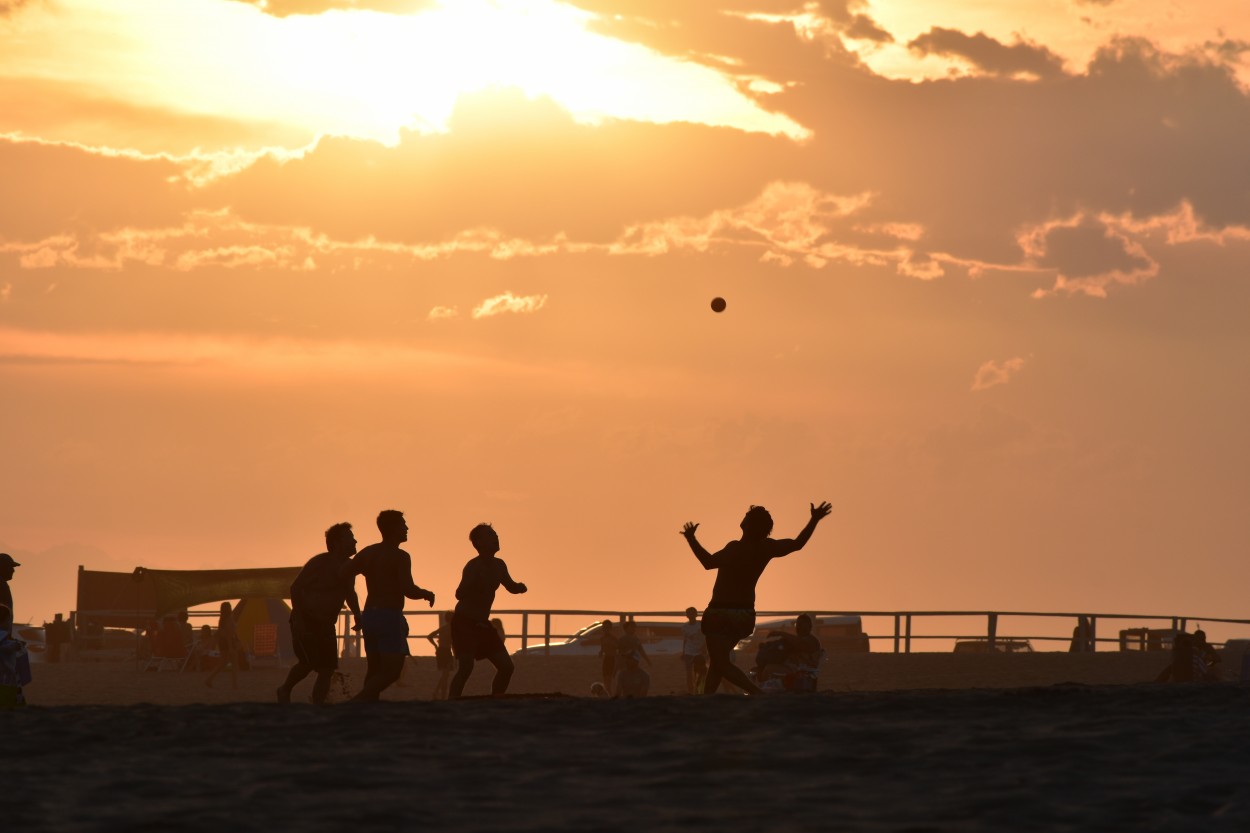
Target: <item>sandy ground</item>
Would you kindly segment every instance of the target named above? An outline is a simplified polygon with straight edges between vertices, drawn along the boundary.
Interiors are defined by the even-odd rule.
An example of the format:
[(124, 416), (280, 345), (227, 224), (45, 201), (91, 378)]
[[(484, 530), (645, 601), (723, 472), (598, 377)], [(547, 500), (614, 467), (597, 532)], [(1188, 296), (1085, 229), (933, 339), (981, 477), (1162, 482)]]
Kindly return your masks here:
[[(1250, 825), (1250, 689), (1236, 685), (1139, 685), (1131, 686), (1062, 685), (1017, 689), (869, 691), (764, 697), (655, 697), (627, 702), (561, 697), (331, 707), (250, 703), (172, 706), (64, 706), (0, 713), (7, 766), (4, 831), (348, 831), (416, 829), (450, 831), (1053, 831), (1246, 831)], [(147, 685), (176, 685), (175, 675), (163, 675)]]
[[(831, 654), (822, 665), (819, 686), (820, 691), (845, 692), (923, 689), (1008, 688), (1073, 683), (1094, 685), (1150, 682), (1168, 662), (1170, 655), (1108, 652), (1092, 654), (1043, 653), (1010, 655), (898, 654)], [(25, 690), (30, 703), (45, 706), (148, 703), (168, 705), (202, 703), (269, 702), (286, 672), (282, 668), (263, 668), (239, 673), (239, 688), (232, 691), (228, 675), (219, 675), (212, 690), (204, 687), (204, 673), (137, 672), (133, 662), (48, 664), (34, 667), (34, 682)], [(558, 693), (587, 697), (591, 684), (600, 677), (597, 658), (516, 657), (517, 669), (510, 689), (512, 693)], [(393, 687), (383, 697), (388, 700), (429, 700), (438, 677), (432, 657), (410, 658), (400, 687)], [(656, 657), (652, 669), (652, 695), (685, 693), (684, 670), (676, 657)], [(486, 662), (478, 663), (465, 694), (487, 694), (494, 669)], [(344, 660), (342, 666), (354, 691), (364, 674), (364, 660)], [(296, 700), (309, 698), (311, 678), (296, 689)], [(739, 665), (746, 667), (746, 658), (738, 658)]]

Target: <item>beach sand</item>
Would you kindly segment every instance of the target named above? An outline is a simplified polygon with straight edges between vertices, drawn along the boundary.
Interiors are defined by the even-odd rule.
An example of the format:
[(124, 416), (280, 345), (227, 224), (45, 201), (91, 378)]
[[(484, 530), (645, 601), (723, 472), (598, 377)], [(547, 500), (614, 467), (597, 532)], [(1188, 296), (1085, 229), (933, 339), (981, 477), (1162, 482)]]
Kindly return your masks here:
[[(563, 697), (318, 707), (303, 704), (127, 705), (40, 707), (0, 714), (8, 767), (4, 830), (22, 831), (338, 831), (416, 829), (455, 831), (1050, 831), (1246, 831), (1250, 826), (1250, 693), (1242, 685), (1140, 685), (1128, 686), (1063, 685), (1013, 689), (863, 691), (756, 698), (666, 696), (625, 702)], [(175, 682), (176, 674), (149, 680), (149, 694)]]
[[(822, 691), (845, 692), (928, 689), (1007, 688), (1072, 683), (1099, 685), (1151, 682), (1170, 659), (1170, 654), (1105, 652), (1092, 654), (1045, 653), (980, 655), (933, 653), (897, 654), (830, 654), (822, 665), (818, 687)], [(219, 675), (212, 690), (203, 687), (203, 673), (138, 672), (133, 662), (44, 664), (35, 667), (34, 682), (25, 690), (30, 703), (49, 706), (148, 703), (166, 705), (205, 703), (270, 702), (286, 671), (280, 668), (262, 668), (239, 673), (239, 688), (232, 691), (227, 674)], [(510, 693), (558, 693), (588, 697), (591, 684), (599, 678), (600, 661), (593, 657), (549, 657), (531, 655), (514, 657), (517, 666)], [(429, 700), (438, 675), (431, 657), (410, 657), (401, 684), (384, 693), (385, 700)], [(678, 657), (654, 657), (651, 691), (652, 695), (685, 693), (684, 670)], [(489, 663), (480, 662), (465, 691), (468, 695), (488, 693), (493, 670)], [(364, 675), (364, 660), (342, 660), (342, 667), (355, 691)], [(296, 689), (296, 700), (309, 698), (311, 678)], [(747, 658), (739, 657), (738, 664), (747, 668)]]

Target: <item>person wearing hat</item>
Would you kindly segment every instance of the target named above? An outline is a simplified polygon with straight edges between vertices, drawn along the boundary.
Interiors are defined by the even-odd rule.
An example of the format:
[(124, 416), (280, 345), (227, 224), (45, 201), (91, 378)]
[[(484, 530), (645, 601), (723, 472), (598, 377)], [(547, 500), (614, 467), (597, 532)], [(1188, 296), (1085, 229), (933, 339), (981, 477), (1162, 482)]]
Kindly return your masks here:
[(10, 611), (14, 610), (12, 594), (8, 582), (14, 577), (14, 569), (20, 565), (12, 556), (6, 553), (0, 553), (0, 604), (8, 607)]

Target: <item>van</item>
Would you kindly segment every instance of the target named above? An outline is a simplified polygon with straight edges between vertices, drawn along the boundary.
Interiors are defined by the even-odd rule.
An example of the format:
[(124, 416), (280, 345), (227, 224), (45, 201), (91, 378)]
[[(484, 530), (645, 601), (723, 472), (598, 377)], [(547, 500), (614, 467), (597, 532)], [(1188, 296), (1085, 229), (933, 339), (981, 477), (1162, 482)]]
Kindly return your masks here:
[[(866, 653), (871, 651), (869, 636), (863, 632), (861, 616), (828, 616), (813, 618), (813, 632), (825, 653)], [(770, 620), (758, 623), (752, 636), (737, 645), (737, 650), (752, 652), (758, 649), (759, 645), (766, 641), (771, 632), (778, 631), (795, 634), (794, 618)]]
[[(595, 621), (582, 628), (565, 641), (547, 646), (541, 643), (541, 636), (535, 641), (531, 636), (531, 644), (513, 653), (519, 654), (563, 656), (597, 656), (600, 651), (600, 643), (603, 633), (602, 621)], [(649, 656), (681, 655), (683, 646), (682, 627), (685, 621), (635, 620), (635, 633)], [(613, 632), (618, 638), (624, 634), (623, 623), (613, 620)]]
[(953, 653), (1033, 653), (1033, 647), (1028, 639), (1018, 639), (1004, 638), (996, 639), (992, 647), (988, 639), (961, 640), (956, 642)]

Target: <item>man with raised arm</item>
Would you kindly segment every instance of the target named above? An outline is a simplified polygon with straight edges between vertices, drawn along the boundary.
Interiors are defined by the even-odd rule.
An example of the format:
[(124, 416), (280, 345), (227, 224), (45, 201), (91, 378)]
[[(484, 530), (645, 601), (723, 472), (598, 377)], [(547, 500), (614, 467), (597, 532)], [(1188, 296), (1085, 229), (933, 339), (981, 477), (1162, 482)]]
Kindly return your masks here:
[(291, 586), (291, 634), (297, 662), (277, 691), (277, 700), (282, 703), (289, 703), (293, 687), (315, 670), (317, 676), (312, 690), (312, 701), (317, 705), (325, 702), (337, 665), (338, 647), (335, 623), (345, 602), (353, 614), (355, 627), (359, 629), (361, 612), (353, 578), (344, 572), (358, 546), (350, 523), (343, 522), (331, 526), (325, 533), (327, 552), (315, 556), (306, 563)]
[(382, 511), (378, 516), (377, 524), (383, 540), (360, 551), (345, 567), (344, 573), (351, 577), (363, 575), (366, 581), (366, 602), (360, 618), (367, 658), (367, 673), (361, 690), (352, 700), (364, 702), (377, 701), (381, 692), (399, 679), (405, 659), (409, 654), (407, 640), (409, 629), (404, 613), (405, 598), (426, 601), (433, 607), (435, 594), (416, 585), (411, 576), (411, 556), (398, 546), (408, 540), (408, 527), (402, 513), (394, 509)]
[(706, 638), (710, 665), (704, 689), (706, 694), (714, 694), (723, 678), (751, 694), (763, 693), (733, 661), (731, 653), (738, 642), (752, 634), (755, 624), (755, 593), (758, 580), (771, 560), (798, 551), (807, 543), (819, 522), (831, 512), (831, 504), (823, 501), (819, 506), (811, 504), (809, 521), (795, 539), (773, 539), (769, 537), (773, 526), (772, 516), (761, 506), (751, 506), (741, 522), (742, 536), (714, 554), (708, 552), (695, 537), (699, 524), (687, 522), (681, 532), (704, 570), (717, 570), (712, 597), (702, 617), (702, 631)]
[(490, 614), (496, 591), (502, 585), (509, 593), (520, 594), (527, 592), (526, 585), (512, 580), (505, 562), (495, 556), (500, 548), (498, 535), (490, 525), (484, 523), (472, 528), (469, 537), (478, 555), (466, 563), (456, 593), (457, 603), (451, 623), (452, 641), (458, 665), (457, 672), (450, 685), (449, 699), (459, 699), (477, 659), (486, 659), (494, 665), (496, 672), (492, 685), (492, 694), (498, 696), (506, 692), (514, 667), (502, 640), (490, 621)]

